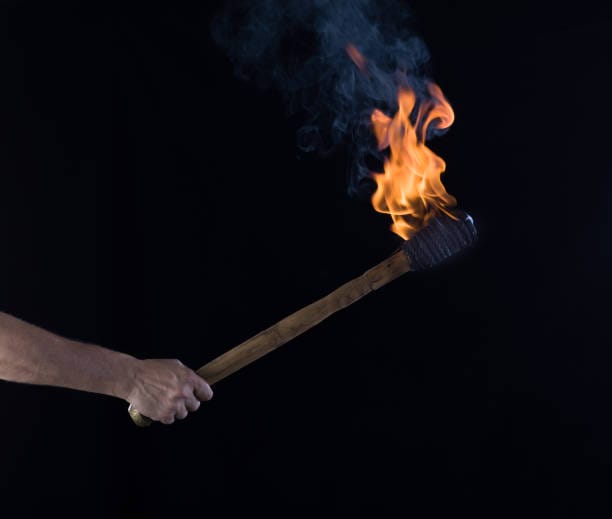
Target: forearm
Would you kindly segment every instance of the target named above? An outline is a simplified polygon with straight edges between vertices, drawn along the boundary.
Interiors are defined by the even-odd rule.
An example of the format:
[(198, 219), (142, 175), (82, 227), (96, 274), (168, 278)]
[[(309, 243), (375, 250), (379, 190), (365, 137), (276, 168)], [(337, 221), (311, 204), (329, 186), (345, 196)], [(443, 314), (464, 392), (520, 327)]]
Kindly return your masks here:
[(137, 360), (128, 355), (98, 346), (64, 338), (0, 311), (0, 379), (16, 382), (64, 387), (127, 399)]

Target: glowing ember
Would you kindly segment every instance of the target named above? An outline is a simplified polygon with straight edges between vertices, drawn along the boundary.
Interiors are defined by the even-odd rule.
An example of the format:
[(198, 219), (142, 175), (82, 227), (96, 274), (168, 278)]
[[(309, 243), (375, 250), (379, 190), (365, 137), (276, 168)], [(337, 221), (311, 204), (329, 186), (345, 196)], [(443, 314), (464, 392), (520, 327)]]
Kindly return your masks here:
[[(389, 149), (389, 155), (385, 160), (383, 173), (372, 173), (378, 187), (372, 198), (372, 203), (376, 211), (392, 215), (393, 222), (391, 230), (406, 240), (425, 225), (429, 219), (441, 211), (452, 216), (447, 210), (456, 204), (455, 198), (446, 191), (441, 181), (441, 175), (446, 169), (446, 163), (425, 144), (428, 129), (432, 123), (437, 130), (447, 128), (454, 122), (454, 112), (438, 86), (430, 82), (427, 87), (431, 98), (417, 101), (414, 91), (404, 85), (398, 92), (398, 111), (392, 118), (376, 108), (370, 115), (379, 150)], [(352, 46), (346, 50), (361, 70), (365, 65), (365, 60), (361, 54), (357, 60), (352, 55), (359, 52)]]

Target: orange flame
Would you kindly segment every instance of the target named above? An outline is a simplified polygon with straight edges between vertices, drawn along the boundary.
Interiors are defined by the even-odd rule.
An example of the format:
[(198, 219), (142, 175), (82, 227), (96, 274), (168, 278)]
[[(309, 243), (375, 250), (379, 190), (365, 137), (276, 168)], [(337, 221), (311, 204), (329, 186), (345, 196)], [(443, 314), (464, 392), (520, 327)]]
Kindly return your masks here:
[[(372, 197), (372, 203), (376, 211), (391, 215), (393, 222), (391, 230), (403, 238), (408, 239), (428, 222), (430, 218), (441, 211), (452, 216), (447, 209), (457, 204), (455, 198), (447, 192), (441, 181), (441, 175), (446, 169), (446, 162), (425, 145), (428, 127), (435, 121), (435, 128), (446, 129), (454, 122), (454, 112), (438, 86), (429, 82), (428, 89), (431, 99), (422, 101), (417, 108), (417, 99), (414, 91), (407, 87), (400, 87), (398, 94), (398, 111), (392, 118), (377, 109), (372, 112), (371, 119), (379, 150), (389, 149), (389, 157), (385, 159), (384, 173), (372, 173), (378, 187)], [(361, 69), (366, 60), (362, 57), (356, 61), (352, 52), (358, 52), (353, 46), (347, 46), (347, 51)]]

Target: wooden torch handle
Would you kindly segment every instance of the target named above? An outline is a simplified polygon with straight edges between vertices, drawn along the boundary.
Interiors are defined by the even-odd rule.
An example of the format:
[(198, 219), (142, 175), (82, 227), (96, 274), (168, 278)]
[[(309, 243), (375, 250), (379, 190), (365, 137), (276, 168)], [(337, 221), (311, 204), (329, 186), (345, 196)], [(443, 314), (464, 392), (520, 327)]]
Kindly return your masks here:
[[(358, 277), (344, 284), (326, 296), (288, 316), (267, 329), (224, 353), (198, 369), (197, 373), (211, 385), (223, 379), (302, 334), (339, 310), (345, 308), (371, 292), (381, 287), (410, 270), (410, 262), (404, 250), (399, 251)], [(151, 420), (130, 406), (129, 413), (136, 425), (145, 427), (151, 424)]]

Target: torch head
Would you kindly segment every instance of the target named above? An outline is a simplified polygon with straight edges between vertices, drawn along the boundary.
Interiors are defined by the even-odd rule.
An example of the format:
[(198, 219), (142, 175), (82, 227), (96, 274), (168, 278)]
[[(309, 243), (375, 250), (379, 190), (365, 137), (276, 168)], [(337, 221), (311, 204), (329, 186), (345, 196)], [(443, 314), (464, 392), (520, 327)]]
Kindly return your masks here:
[(452, 217), (445, 214), (440, 214), (430, 220), (428, 224), (403, 244), (402, 248), (410, 260), (411, 270), (421, 270), (433, 267), (468, 248), (476, 241), (477, 233), (472, 217), (463, 212), (455, 211)]

